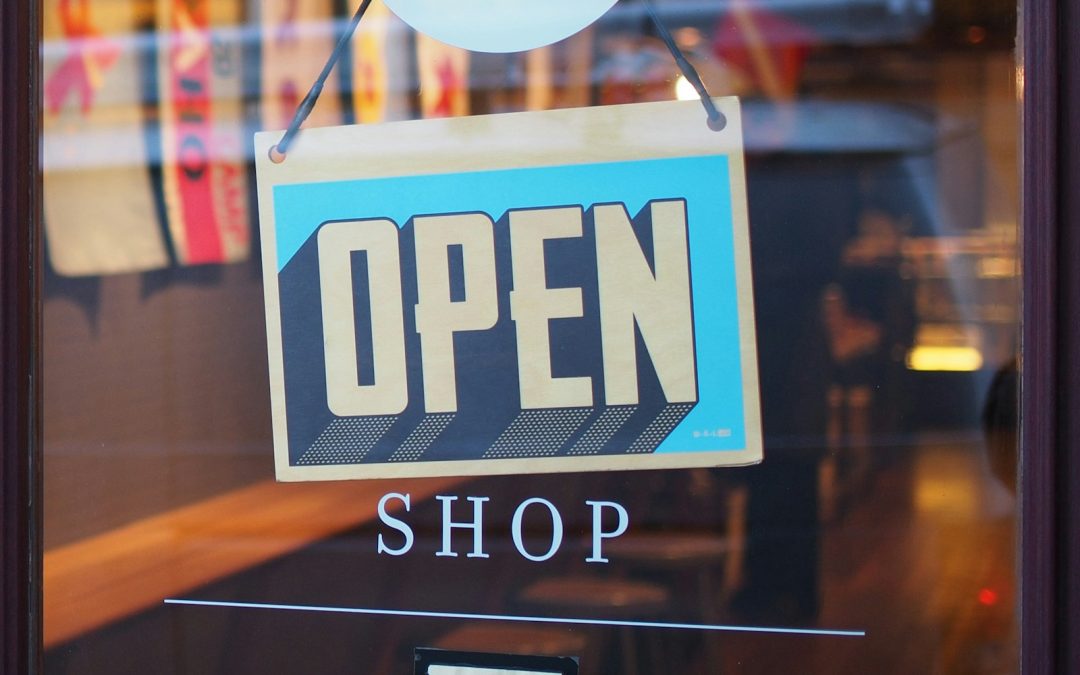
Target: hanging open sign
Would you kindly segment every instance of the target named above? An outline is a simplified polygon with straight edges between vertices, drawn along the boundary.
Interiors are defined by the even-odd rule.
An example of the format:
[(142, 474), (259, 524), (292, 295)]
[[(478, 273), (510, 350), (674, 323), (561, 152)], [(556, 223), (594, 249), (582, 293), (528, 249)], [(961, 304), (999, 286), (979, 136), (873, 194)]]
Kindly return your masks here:
[(492, 474), (736, 465), (761, 461), (761, 439), (740, 117), (736, 99), (716, 99), (728, 122), (721, 132), (707, 128), (698, 102), (644, 104), (307, 130), (297, 138), (285, 162), (276, 165), (267, 158), (280, 133), (259, 133), (256, 145), (276, 463), (279, 480)]

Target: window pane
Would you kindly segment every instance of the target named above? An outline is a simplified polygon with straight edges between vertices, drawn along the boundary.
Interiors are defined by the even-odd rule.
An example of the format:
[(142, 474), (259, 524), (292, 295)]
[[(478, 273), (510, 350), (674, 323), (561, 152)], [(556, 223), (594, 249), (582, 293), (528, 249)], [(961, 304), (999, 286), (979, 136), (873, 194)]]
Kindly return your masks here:
[[(276, 482), (266, 322), (252, 135), (285, 128), (346, 27), (356, 5), (330, 0), (44, 0), (44, 97), (45, 640), (47, 673), (411, 672), (416, 648), (580, 658), (581, 673), (1016, 672), (1016, 533), (1018, 124), (1013, 5), (961, 0), (652, 0), (658, 17), (714, 96), (737, 96), (741, 102), (764, 458), (757, 466), (474, 477), (448, 476), (291, 484)], [(668, 51), (642, 0), (620, 0), (589, 27), (549, 46), (513, 53), (468, 52), (417, 32), (378, 1), (370, 5), (304, 128), (692, 99), (698, 95)], [(563, 545), (546, 561), (528, 559), (552, 543), (552, 521), (541, 507), (526, 511), (515, 543), (515, 511), (529, 498), (543, 499), (562, 518)], [(449, 527), (440, 495), (460, 524), (483, 509), (481, 558), (471, 529)], [(465, 300), (465, 249), (447, 264), (455, 300)], [(613, 509), (592, 509), (587, 503), (618, 503), (628, 515), (624, 534)], [(600, 535), (608, 563), (588, 561)], [(570, 150), (588, 154), (591, 140), (582, 138)], [(415, 539), (402, 556), (404, 526)]]

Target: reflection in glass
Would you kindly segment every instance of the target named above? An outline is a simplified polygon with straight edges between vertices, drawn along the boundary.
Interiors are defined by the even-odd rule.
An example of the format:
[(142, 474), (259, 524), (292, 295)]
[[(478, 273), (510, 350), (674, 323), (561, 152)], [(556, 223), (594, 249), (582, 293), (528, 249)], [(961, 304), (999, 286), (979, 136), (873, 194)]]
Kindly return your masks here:
[[(284, 127), (355, 7), (327, 0), (43, 0), (45, 284), (45, 638), (49, 673), (408, 672), (415, 647), (580, 656), (582, 673), (914, 673), (1000, 673), (1016, 671), (1015, 456), (1018, 299), (1015, 7), (958, 0), (652, 1), (713, 94), (743, 100), (766, 461), (739, 469), (290, 485), (273, 482), (265, 336), (251, 165), (251, 132)], [(376, 1), (308, 123), (319, 126), (692, 98), (639, 1), (625, 0), (587, 29), (550, 46), (522, 53), (467, 52), (419, 35)], [(486, 560), (439, 557), (439, 494), (491, 496)], [(517, 556), (508, 533), (514, 507), (527, 496), (544, 496), (566, 514), (564, 551), (544, 565)], [(411, 493), (417, 545), (407, 557), (378, 555), (376, 503), (391, 491)], [(591, 528), (584, 500), (618, 500), (632, 514), (630, 531), (611, 545), (609, 566), (585, 563)], [(365, 615), (161, 604), (176, 597), (286, 605), (421, 610), (432, 616)], [(866, 631), (862, 637), (643, 627), (662, 623)], [(596, 618), (592, 624), (518, 623), (441, 616), (447, 614)], [(526, 523), (526, 544), (545, 550), (543, 523)]]

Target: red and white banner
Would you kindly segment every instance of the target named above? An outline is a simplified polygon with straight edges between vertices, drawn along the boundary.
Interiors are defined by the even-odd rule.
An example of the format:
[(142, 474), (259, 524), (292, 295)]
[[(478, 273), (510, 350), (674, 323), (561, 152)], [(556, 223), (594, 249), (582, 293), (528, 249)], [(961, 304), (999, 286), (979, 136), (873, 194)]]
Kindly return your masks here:
[(153, 188), (147, 166), (149, 162), (136, 39), (136, 2), (122, 0), (47, 0), (42, 4), (44, 28), (43, 65), (43, 115), (44, 219), (49, 258), (55, 272), (69, 277), (142, 271), (168, 266), (169, 258), (155, 208)]
[(181, 264), (221, 263), (240, 260), (248, 257), (250, 241), (242, 85), (243, 53), (238, 29), (241, 22), (241, 3), (206, 0), (157, 0), (158, 60), (158, 91), (160, 110), (163, 188), (167, 220), (175, 254)]
[(410, 29), (381, 2), (375, 2), (370, 5), (353, 38), (352, 65), (352, 100), (356, 123), (375, 123), (404, 119), (409, 116), (410, 79), (409, 74), (409, 41)]
[[(249, 5), (261, 28), (261, 128), (268, 130), (281, 130), (288, 127), (299, 104), (319, 75), (336, 42), (333, 0), (251, 0)], [(344, 122), (337, 78), (331, 77), (326, 82), (319, 101), (304, 126), (330, 126)]]
[(469, 114), (469, 74), (470, 56), (468, 51), (442, 43), (421, 33), (417, 33), (417, 58), (419, 75), (421, 116), (425, 118), (465, 116)]

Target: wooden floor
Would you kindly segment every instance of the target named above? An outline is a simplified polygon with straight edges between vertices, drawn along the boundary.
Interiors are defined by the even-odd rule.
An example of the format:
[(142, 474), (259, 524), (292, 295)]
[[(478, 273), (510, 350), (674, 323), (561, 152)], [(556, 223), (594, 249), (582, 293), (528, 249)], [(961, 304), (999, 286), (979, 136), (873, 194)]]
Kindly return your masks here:
[[(160, 514), (46, 552), (44, 563), (44, 642), (46, 649), (158, 605), (162, 599), (184, 593), (264, 563), (373, 520), (376, 516), (374, 505), (387, 488), (381, 481), (287, 484), (267, 481)], [(454, 478), (412, 480), (409, 487), (416, 500), (428, 499), (438, 490), (462, 481)]]
[(721, 667), (701, 666), (701, 673), (849, 673), (992, 674), (1017, 672), (1017, 628), (1013, 611), (1015, 600), (1014, 498), (989, 474), (978, 443), (929, 443), (893, 458), (891, 465), (875, 473), (859, 498), (839, 522), (826, 526), (822, 554), (822, 610), (816, 625), (823, 627), (866, 630), (866, 638), (808, 638), (742, 635), (724, 637), (724, 662)]

